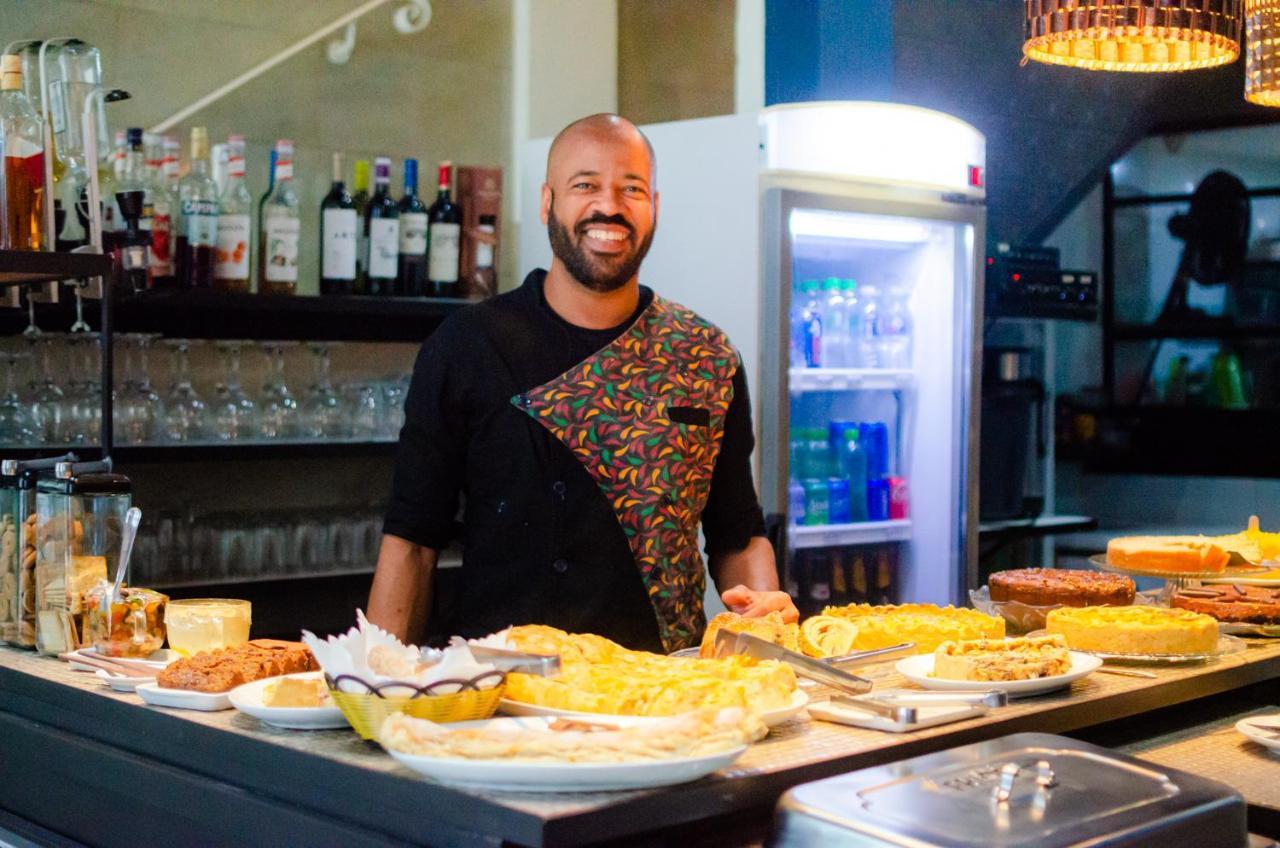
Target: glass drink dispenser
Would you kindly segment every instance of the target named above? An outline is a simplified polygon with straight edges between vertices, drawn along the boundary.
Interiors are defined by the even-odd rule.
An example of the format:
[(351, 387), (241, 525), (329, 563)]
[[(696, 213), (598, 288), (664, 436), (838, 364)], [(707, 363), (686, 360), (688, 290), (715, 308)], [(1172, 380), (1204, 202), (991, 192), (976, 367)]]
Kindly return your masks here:
[(73, 460), (74, 454), (61, 457), (28, 461), (4, 460), (0, 465), (0, 641), (19, 647), (32, 648), (36, 646), (35, 624), (36, 620), (35, 563), (36, 555), (35, 528), (36, 523), (35, 488), (40, 473), (52, 474), (55, 463)]
[(39, 652), (55, 655), (88, 645), (86, 596), (99, 581), (114, 579), (120, 551), (124, 518), (131, 505), (131, 483), (127, 476), (111, 473), (103, 463), (58, 464), (54, 478), (39, 480), (36, 487), (36, 549), (35, 572), (37, 597), (36, 638)]

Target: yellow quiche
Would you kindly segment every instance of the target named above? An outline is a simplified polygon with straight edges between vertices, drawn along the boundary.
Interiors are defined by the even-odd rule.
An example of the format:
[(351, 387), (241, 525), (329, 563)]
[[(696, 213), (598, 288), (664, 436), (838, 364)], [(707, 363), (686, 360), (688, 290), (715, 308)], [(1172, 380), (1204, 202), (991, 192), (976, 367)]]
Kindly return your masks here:
[(1046, 618), (1046, 631), (1063, 635), (1071, 649), (1104, 653), (1139, 655), (1196, 654), (1213, 653), (1218, 643), (1218, 622), (1210, 616), (1185, 610), (1145, 606), (1122, 607), (1064, 607), (1050, 611)]
[(851, 648), (855, 651), (883, 648), (909, 641), (914, 642), (917, 653), (931, 653), (944, 642), (977, 639), (997, 639), (1005, 636), (1005, 622), (1003, 618), (990, 616), (972, 609), (951, 607), (940, 607), (930, 604), (912, 604), (873, 606), (865, 604), (853, 604), (848, 606), (826, 607), (822, 614), (846, 620), (853, 624), (857, 630)]

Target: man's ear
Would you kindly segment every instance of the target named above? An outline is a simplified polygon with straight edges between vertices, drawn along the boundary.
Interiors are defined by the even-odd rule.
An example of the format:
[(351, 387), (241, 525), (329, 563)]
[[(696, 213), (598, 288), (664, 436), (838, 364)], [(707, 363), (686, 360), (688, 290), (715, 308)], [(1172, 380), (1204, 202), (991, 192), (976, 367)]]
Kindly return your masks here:
[(660, 192), (654, 191), (652, 196), (653, 198), (653, 216), (652, 227), (656, 232), (656, 227), (658, 223), (660, 203)]
[(545, 227), (548, 223), (550, 211), (553, 198), (552, 190), (548, 184), (544, 183), (541, 187), (540, 218), (541, 222)]

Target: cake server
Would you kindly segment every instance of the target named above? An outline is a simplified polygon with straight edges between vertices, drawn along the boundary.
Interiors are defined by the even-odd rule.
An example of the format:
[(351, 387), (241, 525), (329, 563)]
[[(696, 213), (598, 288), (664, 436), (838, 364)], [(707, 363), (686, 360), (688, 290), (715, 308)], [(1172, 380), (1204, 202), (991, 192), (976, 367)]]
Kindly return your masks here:
[(561, 669), (561, 661), (559, 655), (546, 655), (479, 646), (468, 646), (474, 659), (478, 662), (492, 665), (498, 670), (510, 673), (521, 673), (544, 677), (550, 677), (558, 675)]
[(758, 659), (781, 661), (791, 666), (797, 674), (850, 694), (864, 694), (872, 689), (872, 682), (823, 662), (786, 649), (747, 633), (736, 633), (721, 629), (716, 635), (715, 643), (717, 656), (743, 655)]

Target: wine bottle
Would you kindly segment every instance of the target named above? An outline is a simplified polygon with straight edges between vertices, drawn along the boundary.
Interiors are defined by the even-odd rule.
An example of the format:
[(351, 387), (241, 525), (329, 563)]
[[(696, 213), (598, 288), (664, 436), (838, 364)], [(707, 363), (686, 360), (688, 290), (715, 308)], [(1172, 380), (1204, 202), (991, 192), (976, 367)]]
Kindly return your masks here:
[(299, 214), (299, 202), (293, 183), (293, 141), (281, 138), (276, 144), (275, 187), (262, 206), (261, 237), (262, 250), (259, 256), (259, 294), (296, 294), (298, 244), (300, 231)]
[(410, 158), (404, 161), (404, 194), (399, 203), (399, 256), (396, 295), (419, 297), (425, 294), (428, 221), (427, 207), (418, 194), (418, 160)]
[(367, 244), (366, 271), (366, 295), (389, 295), (393, 293), (396, 278), (399, 243), (398, 206), (389, 193), (390, 173), (390, 158), (378, 156), (375, 161), (375, 191), (368, 204), (365, 215), (364, 228)]
[(253, 202), (245, 181), (245, 138), (234, 134), (228, 141), (227, 183), (219, 199), (219, 213), (217, 229), (216, 261), (214, 272), (214, 287), (220, 291), (248, 293), (250, 284), (250, 266), (249, 245), (251, 241), (251, 214)]
[(448, 160), (439, 164), (438, 195), (428, 212), (429, 222), (428, 287), (431, 295), (439, 297), (452, 297), (457, 295), (459, 272), (459, 257), (461, 226), (461, 208), (451, 200), (450, 189), (452, 165)]
[(179, 192), (182, 226), (178, 241), (179, 286), (183, 288), (211, 288), (216, 244), (218, 206), (216, 186), (210, 172), (208, 135), (206, 127), (193, 127), (191, 131), (191, 159), (189, 172), (179, 183)]
[(357, 269), (358, 223), (353, 198), (347, 191), (343, 180), (342, 157), (341, 153), (333, 153), (333, 183), (321, 206), (321, 268), (320, 291), (321, 295), (341, 295), (353, 293)]
[(369, 191), (370, 179), (370, 162), (365, 159), (355, 160), (352, 187), (352, 198), (358, 221), (357, 232), (357, 275), (353, 290), (354, 294), (364, 294), (367, 250), (367, 241), (365, 235), (364, 221), (370, 195)]

